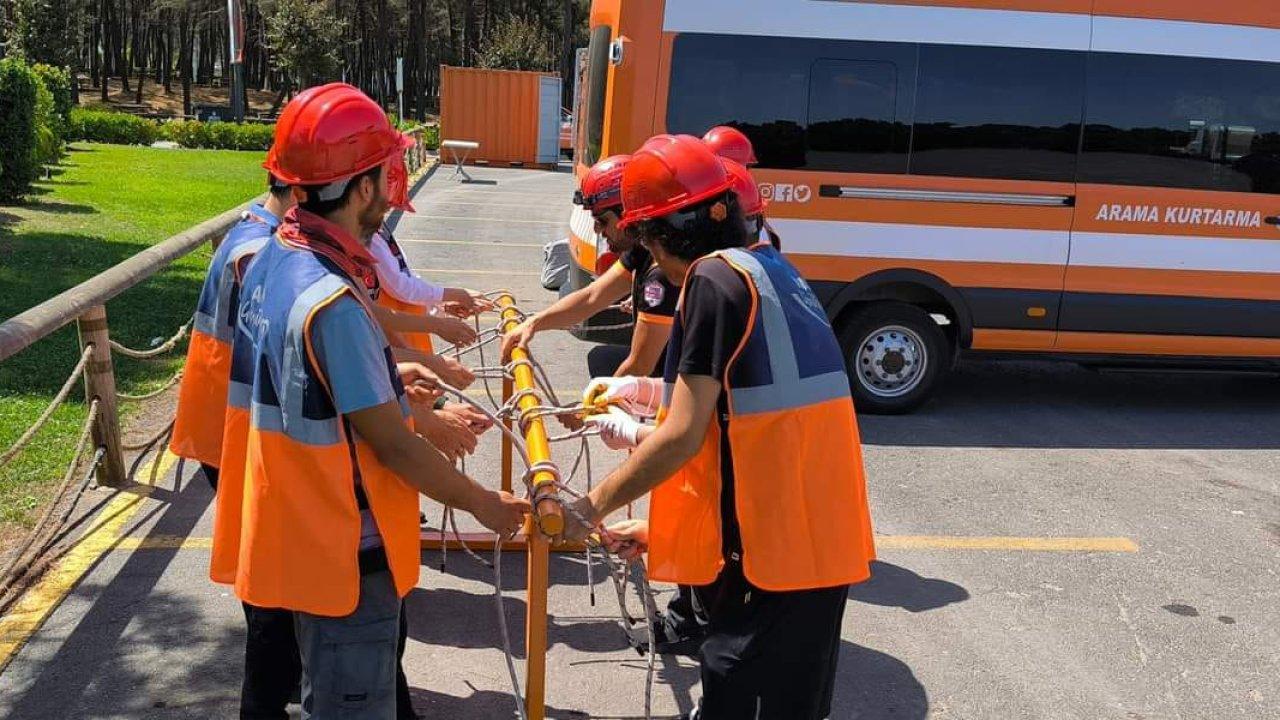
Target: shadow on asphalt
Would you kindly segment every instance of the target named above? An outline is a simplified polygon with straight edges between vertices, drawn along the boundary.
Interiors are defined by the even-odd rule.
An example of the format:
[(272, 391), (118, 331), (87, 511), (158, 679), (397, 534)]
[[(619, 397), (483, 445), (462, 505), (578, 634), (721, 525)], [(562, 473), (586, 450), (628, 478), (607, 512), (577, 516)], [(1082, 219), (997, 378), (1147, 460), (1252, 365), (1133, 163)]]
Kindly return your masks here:
[(909, 666), (891, 655), (846, 641), (842, 643), (835, 685), (837, 689), (833, 701), (831, 718), (854, 720), (922, 720), (928, 716), (929, 704), (927, 693)]
[[(517, 717), (515, 702), (509, 693), (493, 691), (472, 690), (471, 694), (465, 697), (458, 697), (419, 688), (410, 688), (415, 711), (425, 718), (449, 718), (453, 720), (485, 720)], [(590, 717), (587, 713), (559, 708), (552, 705), (546, 705), (546, 717), (552, 720), (583, 720)]]
[[(494, 619), (495, 608), (492, 591), (488, 590), (473, 592), (435, 586), (428, 580), (428, 588), (415, 587), (405, 599), (410, 638), (431, 645), (469, 649), (499, 649), (503, 648), (500, 630)], [(585, 564), (581, 557), (552, 554), (549, 575), (551, 587), (575, 586), (572, 592), (581, 593), (582, 609), (595, 613), (589, 617), (576, 616), (561, 618), (549, 615), (548, 646), (562, 645), (577, 651), (592, 653), (616, 652), (628, 648), (627, 639), (614, 615), (617, 605), (616, 594), (605, 570), (597, 565), (595, 579), (596, 608), (590, 608), (586, 580)], [(514, 655), (524, 659), (523, 631), (527, 606), (523, 596), (526, 584), (526, 566), (522, 552), (506, 552), (503, 557), (503, 587), (506, 593), (503, 604)], [(493, 570), (460, 553), (450, 552), (447, 566), (449, 574), (492, 586)], [(628, 600), (630, 611), (638, 617), (643, 612), (633, 585)], [(439, 552), (423, 554), (423, 567), (439, 569)]]
[[(131, 553), (106, 585), (82, 583), (73, 594), (93, 602), (52, 657), (41, 663), (41, 673), (20, 695), (9, 700), (13, 720), (83, 717), (83, 709), (108, 708), (123, 717), (176, 716), (210, 716), (195, 707), (208, 702), (219, 704), (226, 698), (192, 695), (189, 678), (198, 678), (200, 687), (238, 688), (242, 677), (243, 636), (237, 633), (201, 638), (201, 642), (216, 642), (216, 650), (194, 656), (206, 659), (184, 670), (180, 684), (170, 687), (157, 686), (157, 677), (145, 672), (146, 663), (126, 660), (127, 656), (187, 645), (208, 620), (181, 600), (154, 588), (179, 551), (175, 548)], [(160, 513), (160, 518), (145, 537), (189, 535), (213, 496), (202, 474), (190, 471), (190, 464), (178, 489), (158, 488), (151, 496), (167, 501), (158, 508), (130, 520), (130, 527)]]
[(897, 607), (915, 613), (937, 609), (952, 604), (967, 601), (970, 597), (969, 591), (959, 585), (945, 580), (924, 577), (906, 568), (877, 560), (872, 565), (872, 577), (867, 581), (851, 586), (848, 597), (856, 602), (888, 607)]
[(1175, 373), (1099, 372), (1068, 363), (1038, 362), (963, 362), (944, 382), (936, 397), (912, 414), (900, 416), (859, 415), (864, 444), (892, 446), (1125, 449), (1280, 449), (1280, 434), (1274, 430), (1280, 418), (1280, 380), (1272, 376)]

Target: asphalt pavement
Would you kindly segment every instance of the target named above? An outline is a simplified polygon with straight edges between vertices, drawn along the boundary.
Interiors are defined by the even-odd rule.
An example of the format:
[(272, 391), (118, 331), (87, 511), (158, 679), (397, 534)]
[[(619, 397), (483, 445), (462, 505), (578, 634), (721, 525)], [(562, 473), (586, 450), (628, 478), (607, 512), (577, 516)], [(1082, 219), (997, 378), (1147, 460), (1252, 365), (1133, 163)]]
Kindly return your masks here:
[[(880, 558), (872, 579), (849, 592), (833, 718), (856, 719), (1280, 718), (1280, 383), (1275, 378), (1101, 373), (1066, 364), (962, 362), (936, 399), (912, 416), (860, 418)], [(233, 594), (207, 579), (211, 491), (194, 468), (160, 462), (156, 486), (90, 497), (119, 515), (85, 524), (91, 535), (109, 530), (102, 555), (83, 553), (83, 577), (41, 625), (4, 631), (30, 634), (0, 676), (0, 718), (235, 718), (242, 658), (243, 618)], [(474, 184), (457, 184), (443, 167), (415, 193), (416, 214), (399, 219), (396, 231), (412, 266), (430, 280), (482, 289), (510, 288), (525, 311), (543, 308), (556, 298), (538, 285), (543, 243), (565, 235), (573, 182), (569, 173), (477, 167)], [(515, 717), (495, 616), (492, 571), (463, 553), (424, 553), (421, 581), (406, 601), (411, 637), (405, 663), (417, 709), (425, 719), (472, 720)], [(598, 565), (590, 573), (581, 555), (556, 555), (551, 570), (547, 699), (548, 718), (643, 718), (644, 661), (624, 643), (612, 587)], [(533, 349), (563, 397), (577, 393), (586, 379), (586, 344), (562, 332), (539, 335)], [(690, 710), (699, 693), (696, 665), (686, 659), (662, 658), (654, 698), (655, 718)], [(505, 608), (522, 676), (525, 602), (523, 555), (503, 553)], [(497, 441), (489, 436), (468, 465), (468, 473), (495, 487), (499, 476)], [(596, 445), (592, 469), (597, 480), (620, 458)], [(555, 458), (568, 473), (578, 447), (558, 445)], [(424, 501), (431, 525), (439, 525), (439, 507)]]

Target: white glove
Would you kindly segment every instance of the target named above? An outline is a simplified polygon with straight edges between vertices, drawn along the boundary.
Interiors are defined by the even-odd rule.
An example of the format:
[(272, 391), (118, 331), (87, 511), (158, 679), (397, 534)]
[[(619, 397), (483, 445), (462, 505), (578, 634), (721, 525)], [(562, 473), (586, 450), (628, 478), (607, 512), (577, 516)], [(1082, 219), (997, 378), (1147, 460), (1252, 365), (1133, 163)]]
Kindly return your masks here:
[(605, 404), (621, 406), (632, 414), (641, 417), (656, 417), (663, 393), (663, 382), (655, 378), (628, 376), (623, 377), (598, 377), (591, 380), (583, 391), (583, 404), (589, 407), (594, 407)]
[(638, 445), (640, 431), (644, 425), (623, 411), (614, 410), (609, 412), (600, 414), (587, 416), (584, 421), (600, 429), (600, 436), (608, 448), (616, 450), (632, 449)]

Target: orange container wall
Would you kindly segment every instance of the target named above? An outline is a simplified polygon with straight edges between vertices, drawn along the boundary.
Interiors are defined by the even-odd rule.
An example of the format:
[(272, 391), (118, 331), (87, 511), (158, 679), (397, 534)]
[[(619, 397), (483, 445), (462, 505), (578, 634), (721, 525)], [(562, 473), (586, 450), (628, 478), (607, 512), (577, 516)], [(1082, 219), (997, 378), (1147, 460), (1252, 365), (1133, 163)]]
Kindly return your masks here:
[(558, 77), (557, 73), (480, 69), (441, 66), (441, 140), (477, 141), (481, 146), (470, 154), (470, 160), (484, 160), (493, 163), (521, 163), (532, 165), (536, 163), (539, 113), (539, 77)]

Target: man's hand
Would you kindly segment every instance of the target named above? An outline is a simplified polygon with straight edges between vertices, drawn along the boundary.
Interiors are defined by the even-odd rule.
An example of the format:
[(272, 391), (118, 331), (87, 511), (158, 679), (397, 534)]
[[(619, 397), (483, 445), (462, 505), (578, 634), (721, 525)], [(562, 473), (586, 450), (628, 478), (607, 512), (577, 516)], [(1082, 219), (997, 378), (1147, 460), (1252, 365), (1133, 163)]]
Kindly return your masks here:
[(625, 314), (634, 315), (634, 303), (632, 297), (629, 296), (622, 300), (619, 305), (619, 311)]
[(604, 538), (606, 550), (624, 559), (629, 560), (636, 558), (648, 550), (648, 539), (649, 524), (646, 519), (632, 519), (618, 522), (608, 527)]
[(477, 437), (466, 421), (449, 412), (424, 409), (414, 413), (416, 430), (449, 460), (455, 463), (462, 458), (473, 453), (477, 445)]
[(587, 416), (585, 422), (599, 428), (601, 437), (608, 448), (615, 450), (623, 450), (635, 448), (640, 442), (640, 435), (643, 425), (628, 414), (615, 410), (607, 413)]
[(501, 348), (501, 356), (504, 363), (510, 361), (512, 352), (516, 347), (527, 348), (537, 331), (534, 316), (523, 321), (513, 329), (504, 335)]
[(663, 393), (663, 382), (657, 378), (626, 376), (622, 377), (597, 377), (592, 379), (583, 390), (583, 404), (589, 407), (598, 407), (615, 404), (638, 416), (649, 417), (656, 417)]
[(481, 435), (493, 426), (493, 422), (489, 417), (469, 403), (447, 402), (439, 412), (451, 414), (464, 421), (475, 435)]
[(570, 504), (571, 511), (565, 513), (565, 519), (564, 528), (557, 542), (580, 542), (585, 540), (591, 533), (596, 531), (597, 526), (593, 524), (589, 527), (583, 525), (583, 520), (592, 523), (596, 522), (596, 512), (589, 498), (583, 497), (575, 500)]
[(463, 288), (446, 288), (443, 294), (443, 301), (440, 306), (445, 312), (459, 318), (467, 318), (493, 308), (494, 303), (475, 291)]
[(442, 392), (439, 385), (440, 379), (436, 374), (421, 364), (411, 362), (397, 363), (397, 368), (408, 397), (412, 402), (427, 403), (433, 402)]
[(523, 525), (525, 516), (531, 512), (531, 506), (528, 501), (516, 498), (506, 491), (486, 491), (469, 511), (482, 525), (505, 538), (513, 536)]
[(477, 333), (473, 327), (460, 319), (453, 317), (435, 317), (435, 326), (432, 332), (447, 342), (457, 346), (464, 347), (474, 344), (477, 339)]
[(462, 390), (470, 386), (475, 380), (475, 375), (458, 361), (441, 355), (433, 355), (427, 361), (428, 368), (435, 373), (438, 379), (457, 389)]

